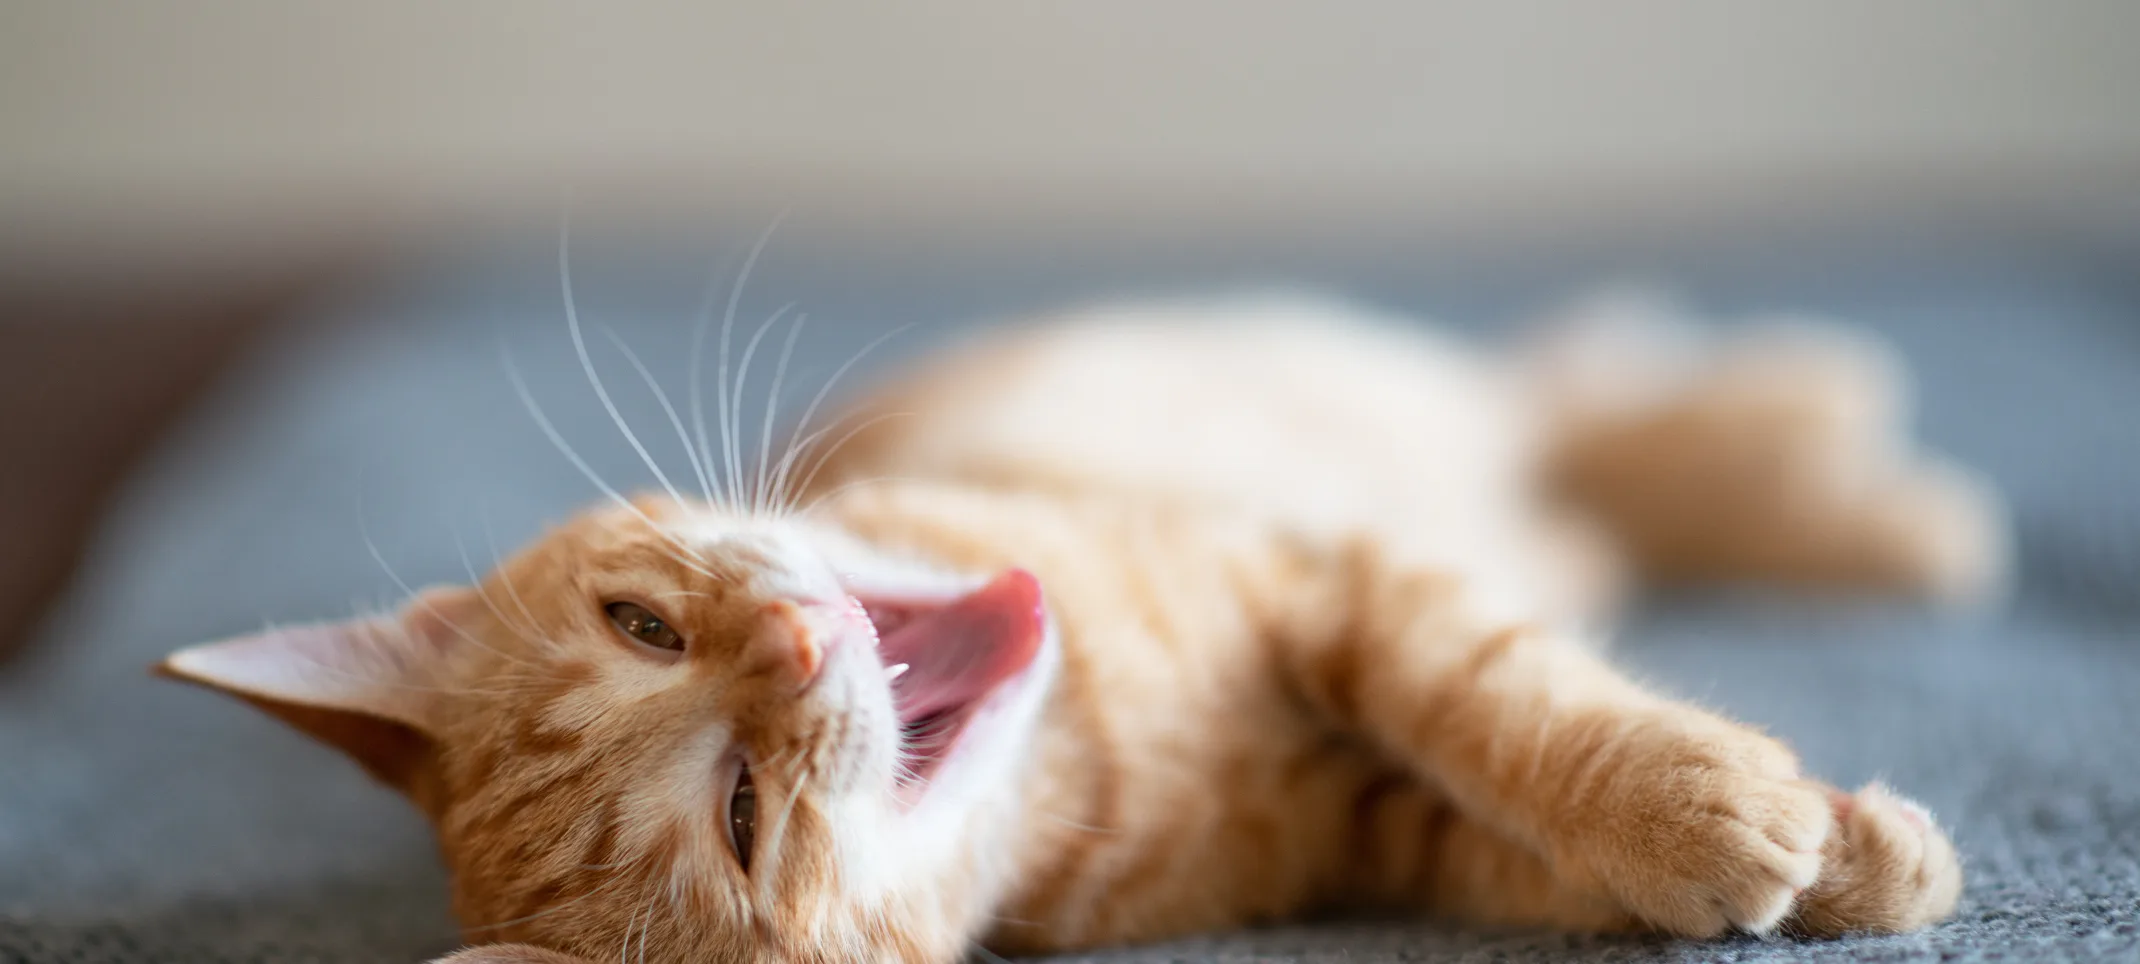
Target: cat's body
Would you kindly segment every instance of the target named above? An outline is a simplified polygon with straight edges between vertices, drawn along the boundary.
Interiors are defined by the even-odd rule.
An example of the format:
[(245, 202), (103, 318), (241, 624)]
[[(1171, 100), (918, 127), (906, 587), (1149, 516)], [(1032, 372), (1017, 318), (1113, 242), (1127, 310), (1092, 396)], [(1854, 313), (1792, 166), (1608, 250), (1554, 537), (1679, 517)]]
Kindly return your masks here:
[(1780, 744), (1707, 712), (1650, 694), (1612, 673), (1591, 639), (1632, 570), (1764, 576), (1970, 595), (1996, 578), (1998, 523), (1980, 493), (1909, 454), (1890, 419), (1887, 378), (1856, 346), (1815, 340), (1788, 352), (1708, 352), (1675, 368), (1653, 347), (1626, 358), (1595, 344), (1529, 358), (1494, 357), (1376, 327), (1327, 304), (1265, 301), (1117, 308), (994, 339), (880, 393), (864, 411), (896, 412), (836, 449), (799, 494), (806, 519), (768, 519), (658, 498), (589, 512), (472, 589), (428, 593), (397, 620), (277, 634), (179, 653), (170, 671), (235, 691), (353, 753), (435, 818), (470, 942), (519, 941), (596, 958), (951, 961), (975, 941), (1006, 953), (1141, 941), (1345, 907), (1405, 908), (1467, 920), (1580, 928), (1899, 930), (1943, 917), (1960, 888), (1954, 852), (1922, 811), (1875, 786), (1850, 797), (1803, 778)]

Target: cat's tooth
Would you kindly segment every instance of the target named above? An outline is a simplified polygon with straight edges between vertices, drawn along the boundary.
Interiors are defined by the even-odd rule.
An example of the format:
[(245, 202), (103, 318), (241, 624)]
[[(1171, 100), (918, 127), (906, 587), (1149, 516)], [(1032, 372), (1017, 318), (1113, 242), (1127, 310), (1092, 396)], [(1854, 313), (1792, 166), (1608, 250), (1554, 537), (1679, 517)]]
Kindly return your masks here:
[(888, 680), (895, 680), (905, 673), (911, 667), (906, 663), (899, 663), (887, 667), (886, 671)]

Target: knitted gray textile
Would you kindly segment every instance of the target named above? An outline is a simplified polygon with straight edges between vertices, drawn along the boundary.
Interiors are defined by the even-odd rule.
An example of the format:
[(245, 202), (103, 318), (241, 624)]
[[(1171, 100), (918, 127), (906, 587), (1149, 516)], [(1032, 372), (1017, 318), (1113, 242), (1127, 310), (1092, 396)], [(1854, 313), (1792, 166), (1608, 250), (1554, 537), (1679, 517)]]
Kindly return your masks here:
[[(162, 449), (106, 524), (87, 570), (45, 629), (35, 657), (0, 681), (0, 961), (135, 964), (142, 962), (417, 962), (456, 945), (439, 868), (419, 818), (341, 759), (225, 698), (147, 678), (143, 668), (169, 648), (282, 622), (343, 615), (396, 598), (396, 585), (467, 579), (463, 553), (476, 568), (598, 494), (537, 432), (498, 363), (503, 344), (562, 433), (620, 488), (654, 484), (595, 403), (571, 351), (543, 256), (456, 261), (324, 311), (357, 324), (300, 330), (263, 349)], [(2129, 266), (2053, 261), (2001, 249), (1902, 254), (1806, 247), (1707, 255), (1673, 266), (1711, 308), (1815, 307), (1886, 333), (1919, 374), (1918, 427), (1933, 445), (1993, 475), (2015, 504), (2020, 580), (2010, 604), (1988, 614), (1931, 613), (1890, 603), (1797, 600), (1758, 590), (1688, 593), (1654, 601), (1620, 633), (1622, 658), (1658, 684), (1769, 728), (1798, 746), (1812, 771), (1846, 786), (1881, 777), (1927, 803), (1951, 830), (1968, 863), (1969, 887), (1953, 921), (1912, 936), (1827, 942), (1738, 940), (1704, 943), (1479, 932), (1430, 923), (1337, 922), (1204, 938), (1071, 959), (1116, 962), (2140, 960), (2140, 294)], [(987, 264), (928, 264), (907, 272), (794, 258), (753, 284), (743, 335), (778, 302), (797, 298), (813, 315), (789, 385), (813, 391), (846, 355), (893, 322), (953, 322), (1122, 285), (1216, 277), (1209, 267), (1066, 266), (1032, 252)], [(691, 290), (639, 261), (623, 258), (583, 280), (590, 345), (625, 413), (676, 478), (696, 484), (656, 406), (596, 325), (614, 326), (676, 396), (684, 393)], [(1287, 261), (1226, 267), (1314, 276), (1401, 308), (1482, 319), (1620, 264), (1572, 263), (1490, 273), (1458, 261), (1422, 271), (1386, 254), (1371, 263)], [(942, 327), (895, 341), (891, 355), (921, 349)]]

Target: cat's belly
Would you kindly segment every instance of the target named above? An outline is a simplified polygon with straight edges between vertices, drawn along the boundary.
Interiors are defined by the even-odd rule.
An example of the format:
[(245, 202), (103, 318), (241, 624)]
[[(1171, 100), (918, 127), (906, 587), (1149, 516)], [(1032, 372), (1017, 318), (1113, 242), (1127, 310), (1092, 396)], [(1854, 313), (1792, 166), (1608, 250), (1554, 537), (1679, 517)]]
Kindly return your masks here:
[(1199, 761), (1148, 749), (1128, 752), (1110, 803), (1090, 823), (1038, 814), (1036, 830), (1051, 851), (999, 912), (986, 945), (1007, 953), (1054, 951), (1140, 942), (1288, 919), (1319, 908), (1421, 903), (1420, 870), (1432, 854), (1422, 846), (1450, 807), (1437, 793), (1355, 743), (1294, 737), (1276, 746), (1215, 754)]
[(1361, 832), (1433, 810), (1431, 794), (1307, 707), (1271, 646), (1272, 630), (1254, 604), (1285, 592), (1283, 566), (1266, 560), (1276, 543), (1249, 518), (1174, 510), (1148, 503), (1050, 499), (1024, 493), (907, 484), (844, 497), (835, 504), (845, 525), (888, 548), (922, 552), (979, 573), (1014, 564), (1037, 574), (1059, 633), (1061, 662), (1029, 751), (1022, 755), (1019, 831), (1005, 858), (1012, 868), (984, 926), (1000, 951), (1055, 949), (1149, 940), (1281, 918), (1400, 879), (1420, 853), (1389, 849)]
[(1441, 545), (1477, 545), (1527, 523), (1538, 444), (1537, 416), (1520, 380), (1492, 359), (1422, 330), (1335, 303), (1298, 299), (1135, 304), (1075, 313), (951, 356), (880, 399), (880, 407), (903, 413), (852, 444), (827, 473), (831, 483), (882, 475), (1017, 487), (1126, 493), (1228, 505), (1315, 530), (1370, 527)]
[(1411, 325), (1330, 303), (1295, 299), (1136, 305), (1075, 313), (950, 356), (879, 400), (878, 408), (899, 412), (841, 450), (824, 477), (828, 487), (881, 478), (935, 480), (992, 489), (1060, 494), (1077, 499), (1222, 510), (1314, 536), (1369, 531), (1389, 549), (1490, 582), (1511, 612), (1597, 622), (1621, 592), (1616, 559), (1595, 532), (1540, 505), (1542, 417), (1527, 381), (1501, 361)]

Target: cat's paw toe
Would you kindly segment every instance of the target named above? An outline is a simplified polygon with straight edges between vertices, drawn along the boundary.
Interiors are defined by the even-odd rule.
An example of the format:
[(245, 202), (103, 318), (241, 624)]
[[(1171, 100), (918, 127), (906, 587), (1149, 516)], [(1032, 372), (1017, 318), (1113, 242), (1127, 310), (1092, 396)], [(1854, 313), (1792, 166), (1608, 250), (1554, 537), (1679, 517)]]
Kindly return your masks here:
[(1928, 810), (1875, 782), (1854, 795), (1834, 794), (1838, 830), (1824, 849), (1825, 860), (1819, 879), (1805, 894), (1789, 929), (1812, 936), (1833, 936), (1854, 932), (1904, 933), (1949, 916), (1958, 901), (1963, 879), (1959, 856)]
[(1826, 788), (1800, 779), (1789, 753), (1759, 735), (1744, 734), (1722, 746), (1709, 742), (1696, 755), (1699, 759), (1648, 774), (1645, 789), (1618, 802), (1596, 839), (1603, 859), (1595, 863), (1601, 883), (1632, 912), (1659, 929), (1682, 936), (1709, 937), (1734, 929), (1763, 933), (1774, 930), (1791, 911), (1800, 893), (1819, 880), (1835, 816)]
[(1799, 894), (1818, 880), (1823, 862), (1822, 851), (1831, 829), (1830, 809), (1822, 793), (1793, 781), (1776, 781), (1733, 775), (1719, 779), (1707, 798), (1675, 831), (1678, 842), (1657, 861), (1663, 872), (1635, 910), (1670, 932), (1691, 936), (1711, 936), (1732, 929), (1761, 933), (1773, 930), (1791, 910)]

